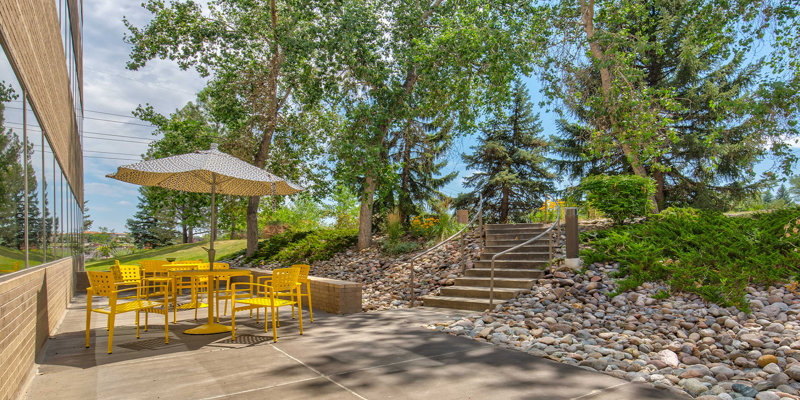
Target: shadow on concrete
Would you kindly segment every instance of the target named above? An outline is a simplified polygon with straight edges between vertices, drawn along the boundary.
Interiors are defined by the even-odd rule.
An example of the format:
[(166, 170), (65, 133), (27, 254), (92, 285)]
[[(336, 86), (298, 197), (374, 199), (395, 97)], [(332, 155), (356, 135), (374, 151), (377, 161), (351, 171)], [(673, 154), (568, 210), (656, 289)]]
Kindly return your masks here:
[(294, 394), (299, 398), (421, 398), (450, 399), (473, 398), (534, 399), (666, 399), (689, 398), (680, 393), (632, 383), (603, 374), (529, 355), (525, 353), (428, 330), (422, 325), (449, 319), (453, 315), (430, 309), (397, 310), (338, 316), (315, 311), (315, 323), (304, 320), (305, 334), (300, 337), (297, 321), (290, 319), (290, 313), (282, 314), (278, 343), (273, 343), (271, 332), (264, 333), (263, 319), (258, 323), (245, 313), (237, 314), (237, 338), (232, 340), (230, 334), (199, 336), (182, 334), (183, 330), (196, 326), (191, 310), (181, 312), (185, 320), (170, 325), (170, 344), (163, 343), (163, 325), (151, 325), (149, 331), (137, 340), (132, 319), (118, 322), (114, 354), (105, 354), (107, 336), (102, 323), (92, 329), (93, 348), (83, 349), (80, 311), (84, 310), (81, 302), (72, 303), (62, 330), (48, 347), (42, 368), (47, 372), (35, 380), (32, 394), (47, 395), (46, 388), (73, 378), (97, 383), (95, 388), (75, 389), (75, 396), (61, 394), (61, 398), (78, 398), (87, 395), (99, 398), (110, 397), (102, 389), (105, 380), (127, 375), (124, 384), (117, 386), (116, 395), (129, 394), (126, 398), (148, 398), (150, 388), (155, 391), (180, 384), (181, 391), (172, 392), (171, 398), (209, 398), (215, 396), (235, 398), (261, 398)]

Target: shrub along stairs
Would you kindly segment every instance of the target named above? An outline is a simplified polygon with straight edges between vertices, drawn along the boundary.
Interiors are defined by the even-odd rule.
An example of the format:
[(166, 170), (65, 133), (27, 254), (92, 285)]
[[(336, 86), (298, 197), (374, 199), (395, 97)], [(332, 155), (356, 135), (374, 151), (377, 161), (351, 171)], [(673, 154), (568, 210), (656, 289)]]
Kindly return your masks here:
[[(438, 296), (429, 295), (422, 298), (425, 306), (481, 311), (489, 308), (491, 259), (494, 255), (537, 236), (548, 228), (551, 224), (486, 224), (485, 229), (485, 245), (480, 256), (480, 260), (475, 262), (473, 268), (467, 269), (464, 277), (455, 279), (455, 285), (441, 288)], [(550, 261), (551, 257), (550, 235), (546, 234), (541, 238), (509, 253), (499, 256), (495, 263), (494, 305), (500, 304), (516, 296), (519, 292), (530, 290)]]

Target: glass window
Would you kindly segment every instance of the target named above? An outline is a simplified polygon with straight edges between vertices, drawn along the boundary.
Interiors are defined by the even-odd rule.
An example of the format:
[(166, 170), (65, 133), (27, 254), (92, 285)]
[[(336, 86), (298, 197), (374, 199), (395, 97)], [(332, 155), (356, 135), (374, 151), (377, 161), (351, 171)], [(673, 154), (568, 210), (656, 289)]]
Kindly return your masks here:
[(33, 111), (27, 106), (25, 122), (27, 126), (26, 133), (29, 143), (31, 155), (28, 159), (28, 189), (27, 193), (28, 205), (28, 232), (29, 266), (38, 265), (44, 262), (46, 258), (45, 248), (46, 244), (46, 234), (44, 197), (45, 191), (43, 177), (43, 167), (45, 162), (42, 131)]
[(4, 273), (25, 267), (25, 216), (24, 203), (25, 195), (24, 152), (22, 128), (22, 99), (20, 86), (17, 81), (10, 64), (4, 54), (0, 51), (0, 272)]

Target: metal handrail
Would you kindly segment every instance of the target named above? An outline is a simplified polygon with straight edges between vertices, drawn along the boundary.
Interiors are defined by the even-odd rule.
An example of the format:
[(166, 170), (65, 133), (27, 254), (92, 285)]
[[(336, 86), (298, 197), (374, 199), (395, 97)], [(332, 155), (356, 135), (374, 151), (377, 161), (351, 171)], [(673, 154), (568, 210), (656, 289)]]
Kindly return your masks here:
[[(497, 257), (515, 250), (539, 239), (559, 225), (561, 213), (560, 205), (558, 201), (554, 201), (557, 207), (557, 216), (555, 222), (546, 230), (533, 238), (508, 249), (502, 251), (496, 254), (491, 258), (490, 277), (490, 293), (489, 297), (490, 301), (489, 304), (490, 312), (493, 306), (494, 294), (494, 282), (495, 262)], [(547, 203), (545, 203), (545, 212), (547, 212)]]
[[(464, 232), (477, 220), (480, 218), (482, 226), (482, 215), (484, 202), (483, 201), (482, 196), (479, 196), (479, 206), (477, 211), (470, 221), (460, 230), (446, 239), (426, 250), (416, 255), (409, 259), (410, 277), (409, 281), (410, 293), (410, 307), (414, 307), (415, 299), (415, 286), (414, 281), (415, 277), (414, 266), (414, 261), (422, 256), (427, 254), (443, 245)], [(462, 254), (463, 259), (464, 254)]]

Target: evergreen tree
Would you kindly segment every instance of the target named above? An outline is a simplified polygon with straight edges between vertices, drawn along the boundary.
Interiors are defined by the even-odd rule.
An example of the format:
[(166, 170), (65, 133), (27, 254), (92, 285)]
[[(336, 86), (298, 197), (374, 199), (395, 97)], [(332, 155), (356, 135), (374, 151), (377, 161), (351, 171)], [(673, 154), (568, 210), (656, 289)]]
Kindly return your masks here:
[(776, 199), (771, 191), (772, 190), (767, 189), (765, 193), (763, 195), (763, 203), (766, 205), (773, 202)]
[[(657, 185), (656, 200), (660, 209), (672, 205), (688, 205), (704, 208), (727, 208), (732, 202), (758, 191), (766, 182), (754, 180), (752, 166), (771, 150), (785, 159), (788, 154), (778, 138), (788, 133), (774, 123), (779, 111), (759, 86), (764, 64), (747, 56), (749, 47), (729, 33), (738, 29), (743, 17), (734, 9), (715, 1), (679, 0), (671, 2), (644, 2), (600, 3), (592, 21), (593, 36), (579, 46), (600, 45), (604, 57), (588, 59), (557, 51), (551, 65), (559, 65), (544, 76), (550, 84), (548, 91), (552, 98), (563, 100), (565, 111), (575, 118), (560, 124), (561, 140), (556, 150), (567, 163), (572, 162), (572, 172), (599, 166), (603, 173), (632, 173), (653, 178)], [(584, 32), (584, 22), (575, 23)], [(569, 20), (576, 21), (575, 14), (569, 14)]]
[[(541, 138), (542, 127), (538, 116), (533, 113), (527, 88), (517, 80), (513, 94), (513, 98), (505, 110), (499, 111), (484, 125), (478, 146), (473, 147), (475, 153), (462, 156), (468, 168), (478, 170), (474, 174), (466, 178), (466, 185), (475, 188), (472, 201), (478, 194), (482, 195), (489, 220), (506, 223), (510, 220), (519, 221), (532, 209), (536, 207), (545, 193), (553, 189), (553, 176), (546, 168), (544, 154), (549, 143)], [(462, 206), (467, 198), (461, 197), (458, 205)]]
[(451, 130), (453, 122), (407, 119), (406, 123), (392, 133), (391, 140), (387, 147), (397, 151), (388, 157), (397, 171), (396, 178), (379, 189), (374, 209), (375, 215), (382, 215), (397, 210), (401, 221), (408, 224), (410, 216), (421, 213), (425, 205), (430, 206), (446, 196), (439, 191), (459, 175), (456, 171), (442, 176), (442, 169), (448, 164), (445, 156), (453, 141)]
[(788, 190), (785, 184), (782, 184), (777, 191), (775, 197), (776, 200), (781, 200), (787, 204), (791, 203), (792, 201)]
[(126, 221), (126, 226), (135, 245), (140, 248), (149, 247), (153, 248), (165, 246), (173, 243), (177, 233), (173, 229), (175, 225), (174, 220), (162, 209), (153, 209), (147, 206), (146, 201), (140, 197), (137, 211), (132, 218)]

